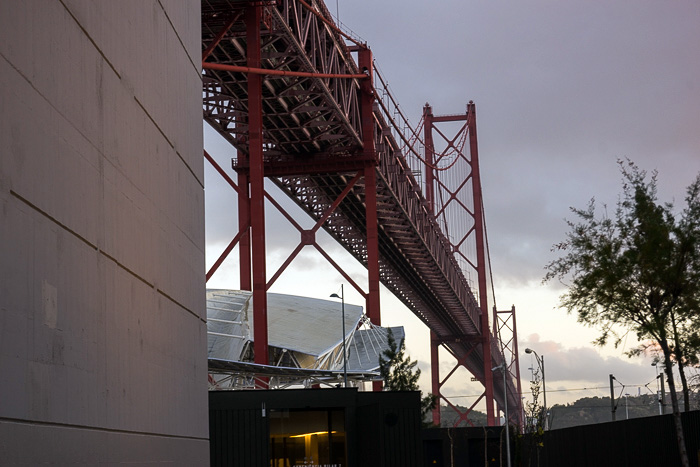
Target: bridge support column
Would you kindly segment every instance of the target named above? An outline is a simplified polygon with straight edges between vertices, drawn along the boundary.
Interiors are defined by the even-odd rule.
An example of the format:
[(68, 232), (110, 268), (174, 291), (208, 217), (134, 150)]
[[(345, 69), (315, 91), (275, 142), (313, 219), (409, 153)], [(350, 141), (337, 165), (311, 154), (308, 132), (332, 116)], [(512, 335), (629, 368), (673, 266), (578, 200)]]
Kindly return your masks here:
[(471, 160), (473, 197), (474, 203), (474, 226), (476, 245), (479, 298), (481, 313), (481, 327), (485, 381), (484, 382), (488, 426), (496, 426), (494, 410), (493, 363), (491, 352), (491, 328), (489, 322), (489, 312), (485, 244), (482, 192), (481, 187), (478, 154), (478, 148), (475, 105), (473, 101), (469, 101), (466, 115), (472, 115), (467, 121)]
[[(258, 74), (248, 73), (248, 79), (249, 149), (250, 215), (252, 258), (252, 290), (254, 313), (253, 317), (254, 327), (254, 362), (260, 364), (268, 364), (268, 339), (266, 283), (265, 217), (264, 208), (264, 175), (262, 129), (262, 77)], [(254, 68), (261, 68), (261, 6), (252, 4), (247, 6), (245, 11), (247, 55), (247, 67)]]
[(432, 394), (437, 397), (436, 405), (433, 409), (432, 414), (432, 418), (433, 424), (439, 427), (441, 424), (440, 401), (440, 385), (439, 362), (439, 350), (440, 344), (436, 334), (431, 330), (430, 335), (431, 342), (430, 346), (431, 350), (431, 370)]
[(377, 208), (376, 185), (376, 175), (374, 166), (365, 167), (364, 173), (365, 187), (367, 247), (367, 262), (369, 289), (366, 303), (367, 307), (367, 315), (374, 325), (381, 325), (380, 302), (379, 254), (378, 223)]
[(250, 223), (250, 195), (249, 178), (247, 174), (238, 172), (238, 185), (240, 189), (237, 196), (238, 206), (238, 221), (239, 229), (242, 233), (239, 242), (239, 274), (240, 290), (252, 291), (251, 262)]
[(434, 151), (435, 151), (432, 134), (433, 128), (433, 117), (432, 108), (427, 102), (423, 108), (424, 128), (425, 160), (425, 197), (428, 204), (428, 208), (434, 217), (435, 214), (434, 182), (435, 184)]
[[(363, 158), (368, 162), (364, 170), (365, 194), (368, 284), (369, 288), (366, 301), (367, 315), (373, 324), (381, 326), (380, 301), (379, 252), (378, 223), (376, 190), (377, 186), (376, 175), (375, 126), (373, 108), (375, 99), (373, 85), (373, 62), (371, 49), (361, 46), (358, 50), (358, 64), (361, 71), (370, 77), (361, 81), (360, 109), (363, 146)], [(382, 382), (374, 382), (373, 391), (382, 391)]]
[[(366, 301), (367, 307), (367, 315), (372, 323), (378, 326), (381, 325), (380, 300), (379, 259), (377, 203), (376, 196), (376, 175), (374, 166), (365, 167), (364, 175), (365, 181), (365, 197), (367, 245), (367, 258), (368, 278), (369, 288)], [(381, 381), (375, 381), (373, 384), (373, 391), (381, 391), (383, 386)]]

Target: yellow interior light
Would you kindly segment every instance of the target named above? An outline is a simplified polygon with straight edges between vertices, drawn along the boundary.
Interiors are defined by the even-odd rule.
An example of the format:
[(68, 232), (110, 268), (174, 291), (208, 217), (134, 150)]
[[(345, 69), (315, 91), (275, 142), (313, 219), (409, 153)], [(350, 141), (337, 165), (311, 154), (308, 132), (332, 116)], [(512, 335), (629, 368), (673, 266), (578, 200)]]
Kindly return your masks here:
[[(307, 436), (318, 435), (327, 434), (330, 432), (326, 431), (321, 431), (317, 432), (307, 433), (303, 434), (295, 435), (288, 436), (291, 438), (303, 437)], [(336, 433), (336, 431), (331, 431), (330, 434)]]

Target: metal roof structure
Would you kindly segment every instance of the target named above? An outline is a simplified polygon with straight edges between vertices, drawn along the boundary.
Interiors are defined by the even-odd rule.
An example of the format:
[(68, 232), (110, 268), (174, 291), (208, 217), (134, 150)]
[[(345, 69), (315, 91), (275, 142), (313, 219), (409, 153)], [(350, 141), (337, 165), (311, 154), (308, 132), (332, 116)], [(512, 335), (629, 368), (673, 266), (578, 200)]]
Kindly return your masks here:
[(373, 325), (364, 314), (361, 306), (344, 303), (345, 336), (342, 332), (341, 303), (332, 301), (280, 294), (268, 294), (268, 337), (271, 353), (274, 357), (275, 365), (262, 365), (253, 363), (252, 346), (254, 339), (252, 293), (248, 291), (213, 289), (207, 291), (208, 347), (210, 382), (212, 387), (251, 387), (255, 378), (266, 377), (276, 379), (270, 384), (280, 387), (320, 383), (333, 384), (342, 378), (344, 361), (342, 351), (344, 340), (347, 348), (347, 374), (351, 381), (366, 381), (378, 378), (379, 357), (388, 347), (387, 335), (391, 331), (398, 343), (404, 338), (403, 327), (385, 328)]

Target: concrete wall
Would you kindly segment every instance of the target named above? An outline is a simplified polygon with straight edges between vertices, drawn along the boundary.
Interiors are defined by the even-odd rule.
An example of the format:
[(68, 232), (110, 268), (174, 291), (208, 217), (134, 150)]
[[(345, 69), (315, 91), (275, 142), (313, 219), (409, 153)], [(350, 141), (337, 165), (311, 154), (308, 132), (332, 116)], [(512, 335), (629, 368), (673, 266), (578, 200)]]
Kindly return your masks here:
[(0, 465), (101, 465), (160, 462), (191, 466), (208, 464), (207, 379), (204, 264), (204, 227), (199, 2), (170, 0), (21, 0), (0, 2)]

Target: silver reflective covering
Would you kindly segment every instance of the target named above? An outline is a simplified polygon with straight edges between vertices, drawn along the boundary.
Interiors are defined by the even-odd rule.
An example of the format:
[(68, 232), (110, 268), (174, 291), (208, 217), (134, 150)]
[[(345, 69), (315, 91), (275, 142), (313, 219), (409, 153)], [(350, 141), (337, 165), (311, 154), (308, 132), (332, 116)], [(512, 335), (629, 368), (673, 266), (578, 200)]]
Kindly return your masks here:
[(379, 371), (379, 358), (388, 347), (387, 336), (390, 328), (398, 346), (404, 337), (404, 331), (403, 327), (398, 327), (386, 328), (375, 326), (367, 329), (360, 329), (355, 332), (353, 338), (348, 344), (348, 369), (352, 371)]
[(208, 349), (208, 359), (241, 360), (246, 344), (250, 339), (250, 330), (248, 324), (248, 311), (250, 299), (250, 292), (226, 290), (208, 290), (206, 294), (207, 313)]
[[(343, 373), (343, 336), (347, 346), (347, 369), (349, 377), (357, 381), (370, 379), (378, 377), (379, 357), (388, 346), (387, 341), (388, 329), (373, 325), (363, 313), (362, 307), (345, 303), (345, 336), (342, 335), (341, 302), (278, 294), (268, 294), (268, 344), (271, 350), (271, 365), (283, 368), (286, 374), (295, 369), (318, 370), (317, 375), (326, 377)], [(253, 373), (260, 373), (261, 369), (254, 365), (252, 352), (254, 336), (253, 312), (254, 306), (251, 292), (246, 291), (207, 289), (208, 349), (211, 370), (218, 373), (226, 367), (231, 372), (242, 373), (246, 367)], [(404, 338), (403, 327), (391, 328), (397, 344)], [(228, 366), (221, 362), (232, 362)], [(307, 373), (299, 372), (300, 377)]]

